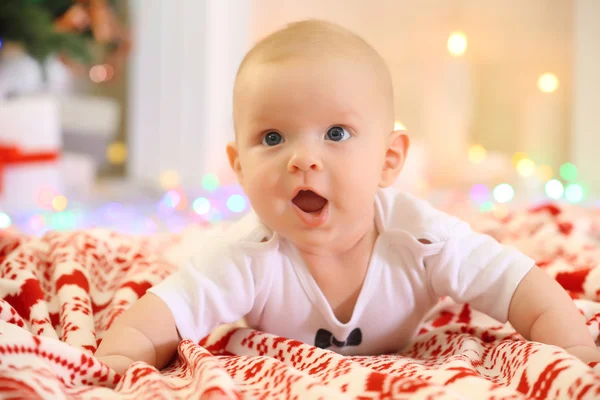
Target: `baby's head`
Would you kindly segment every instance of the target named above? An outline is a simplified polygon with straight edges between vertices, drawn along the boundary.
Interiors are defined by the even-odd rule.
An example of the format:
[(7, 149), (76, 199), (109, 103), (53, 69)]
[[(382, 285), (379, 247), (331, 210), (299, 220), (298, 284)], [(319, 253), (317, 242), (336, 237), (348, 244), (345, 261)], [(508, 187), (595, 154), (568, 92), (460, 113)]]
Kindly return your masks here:
[(392, 185), (401, 170), (408, 147), (408, 139), (401, 131), (394, 131), (393, 91), (389, 71), (380, 55), (360, 37), (334, 24), (312, 20), (295, 23), (264, 38), (246, 55), (239, 69), (234, 88), (234, 117), (236, 141), (227, 146), (229, 160), (256, 213), (267, 226), (305, 250), (320, 253), (336, 252), (355, 244), (373, 224), (374, 197), (378, 188)]

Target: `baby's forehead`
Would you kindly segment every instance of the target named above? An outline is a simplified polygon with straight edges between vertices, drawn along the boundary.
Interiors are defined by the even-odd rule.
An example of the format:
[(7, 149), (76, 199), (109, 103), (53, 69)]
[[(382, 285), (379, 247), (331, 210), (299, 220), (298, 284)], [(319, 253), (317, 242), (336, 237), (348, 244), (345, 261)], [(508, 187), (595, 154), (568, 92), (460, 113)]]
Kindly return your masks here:
[(313, 107), (326, 101), (327, 109), (336, 111), (360, 108), (356, 103), (368, 102), (381, 104), (388, 98), (386, 90), (387, 82), (370, 63), (344, 57), (311, 57), (304, 55), (275, 62), (257, 62), (247, 66), (246, 72), (238, 77), (234, 99), (234, 106), (257, 111), (263, 106), (278, 109), (290, 104), (304, 108), (310, 103)]
[[(240, 98), (249, 95), (263, 95), (270, 91), (285, 92), (288, 87), (303, 92), (348, 89), (369, 86), (385, 96), (392, 93), (391, 82), (387, 69), (381, 68), (367, 55), (361, 54), (357, 55), (328, 53), (302, 53), (274, 61), (265, 61), (260, 59), (250, 60), (236, 78), (234, 89), (234, 102)], [(303, 82), (305, 86), (294, 84)], [(345, 93), (349, 90), (341, 90)], [(364, 91), (363, 96), (368, 95)]]
[[(352, 84), (351, 80), (357, 81), (361, 80), (371, 82), (377, 90), (386, 100), (384, 107), (393, 121), (393, 90), (390, 72), (385, 62), (376, 50), (359, 36), (338, 26), (321, 21), (302, 21), (270, 35), (263, 39), (246, 55), (239, 68), (234, 87), (234, 120), (241, 104), (240, 99), (250, 91), (256, 93), (262, 91), (257, 81), (263, 79), (270, 83), (269, 72), (275, 71), (287, 73), (291, 65), (300, 64), (318, 68), (336, 61), (339, 69), (355, 71), (353, 67), (357, 67), (355, 76), (350, 78), (348, 84)], [(302, 69), (294, 68), (293, 74), (302, 74)]]

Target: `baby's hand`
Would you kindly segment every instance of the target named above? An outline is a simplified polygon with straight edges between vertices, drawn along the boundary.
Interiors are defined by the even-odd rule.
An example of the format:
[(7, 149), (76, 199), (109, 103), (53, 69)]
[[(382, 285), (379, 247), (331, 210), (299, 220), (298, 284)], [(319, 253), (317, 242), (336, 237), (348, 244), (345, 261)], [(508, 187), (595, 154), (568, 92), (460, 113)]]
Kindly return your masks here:
[(126, 370), (134, 363), (134, 360), (124, 356), (118, 355), (108, 355), (104, 356), (96, 357), (98, 360), (117, 372), (118, 374), (123, 375)]
[(594, 363), (600, 363), (600, 349), (595, 347), (581, 346), (575, 346), (573, 347), (566, 348), (567, 352), (576, 357), (580, 359), (587, 364)]

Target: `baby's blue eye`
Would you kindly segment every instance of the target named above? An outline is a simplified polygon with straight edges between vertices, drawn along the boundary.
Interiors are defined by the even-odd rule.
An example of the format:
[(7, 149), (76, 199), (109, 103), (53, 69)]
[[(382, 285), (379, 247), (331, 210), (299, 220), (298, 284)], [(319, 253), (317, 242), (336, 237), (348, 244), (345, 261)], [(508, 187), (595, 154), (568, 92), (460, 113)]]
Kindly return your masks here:
[(272, 131), (266, 133), (261, 143), (267, 146), (275, 146), (281, 143), (283, 140), (282, 136), (278, 132)]
[(339, 141), (344, 141), (349, 139), (350, 138), (350, 134), (343, 128), (339, 126), (332, 126), (328, 131), (326, 135), (326, 140)]

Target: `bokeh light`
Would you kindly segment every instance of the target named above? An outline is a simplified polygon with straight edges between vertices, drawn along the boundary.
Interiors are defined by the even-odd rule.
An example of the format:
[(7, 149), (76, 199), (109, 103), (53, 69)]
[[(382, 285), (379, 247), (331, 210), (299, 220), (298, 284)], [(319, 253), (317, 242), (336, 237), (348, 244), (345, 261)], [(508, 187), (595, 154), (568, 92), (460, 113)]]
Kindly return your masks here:
[(511, 201), (514, 197), (515, 193), (513, 188), (510, 184), (506, 183), (502, 183), (495, 187), (493, 191), (493, 195), (498, 203), (506, 203)]
[(550, 73), (546, 73), (541, 75), (538, 79), (537, 86), (538, 84), (538, 89), (542, 92), (547, 93), (551, 93), (556, 91), (559, 85), (558, 79), (555, 74)]
[(95, 83), (100, 83), (106, 81), (108, 77), (108, 72), (104, 66), (102, 65), (94, 65), (94, 66), (90, 68), (89, 75), (90, 79)]
[(532, 176), (535, 172), (536, 171), (536, 167), (535, 163), (531, 160), (527, 158), (524, 158), (519, 161), (516, 168), (518, 173), (522, 176), (524, 177), (528, 177)]
[(584, 197), (584, 191), (582, 186), (578, 184), (570, 184), (566, 187), (565, 192), (565, 197), (569, 202), (574, 203), (578, 203), (582, 201)]
[(196, 199), (195, 199), (192, 205), (192, 207), (197, 214), (202, 215), (206, 215), (210, 211), (211, 207), (210, 201), (206, 198), (204, 197), (200, 197)]
[(215, 174), (207, 174), (203, 176), (202, 181), (202, 187), (208, 191), (212, 191), (216, 190), (219, 186), (220, 184), (218, 178)]
[(489, 188), (484, 184), (476, 184), (471, 188), (470, 193), (471, 198), (474, 202), (478, 203), (482, 203), (488, 200), (489, 200), (490, 192)]
[(563, 185), (560, 181), (556, 179), (552, 179), (545, 184), (545, 191), (547, 196), (551, 198), (556, 200), (560, 199), (563, 195), (565, 190)]
[(10, 225), (9, 229), (15, 227), (29, 234), (39, 235), (51, 230), (86, 229), (97, 227), (102, 227), (135, 234), (174, 231), (180, 231), (190, 224), (215, 224), (227, 220), (234, 220), (250, 208), (250, 203), (238, 184), (228, 184), (211, 193), (201, 189), (191, 197), (192, 192), (186, 192), (180, 187), (164, 191), (158, 198), (144, 194), (134, 199), (128, 196), (126, 202), (104, 202), (100, 199), (95, 199), (91, 202), (74, 194), (68, 197), (50, 188), (41, 193), (41, 197), (50, 202), (50, 206), (45, 210), (34, 207), (27, 213), (13, 215), (9, 212), (0, 213), (0, 219), (4, 227)]
[(578, 174), (578, 170), (576, 166), (574, 164), (570, 163), (566, 163), (562, 165), (561, 166), (559, 172), (560, 176), (566, 181), (571, 181), (577, 179)]
[(238, 213), (243, 211), (246, 207), (246, 201), (244, 197), (243, 196), (238, 194), (233, 194), (235, 195), (230, 196), (227, 201), (227, 208), (233, 212), (234, 212)]
[(491, 211), (494, 216), (498, 219), (502, 219), (508, 216), (509, 212), (508, 208), (506, 205), (502, 204), (496, 204), (498, 205), (494, 205)]
[(492, 210), (494, 206), (493, 202), (489, 201), (485, 201), (487, 202), (482, 203), (479, 208), (481, 212), (489, 212)]
[(68, 199), (63, 195), (58, 195), (53, 198), (52, 203), (52, 208), (57, 211), (64, 211), (67, 207), (68, 203)]
[(33, 216), (29, 218), (28, 224), (30, 228), (34, 231), (39, 231), (44, 228), (46, 224), (46, 220), (43, 215), (33, 215)]
[(207, 218), (210, 223), (212, 224), (216, 224), (222, 221), (223, 220), (223, 216), (221, 212), (218, 210), (213, 208), (210, 213), (209, 213)]
[(452, 32), (448, 39), (447, 44), (447, 48), (451, 55), (456, 56), (460, 56), (464, 54), (467, 48), (468, 42), (466, 35), (460, 31)]
[(512, 165), (516, 168), (519, 162), (524, 159), (528, 158), (527, 154), (523, 152), (516, 152), (512, 157)]
[(171, 169), (162, 172), (159, 178), (160, 184), (163, 188), (167, 190), (171, 189), (180, 185), (181, 179), (179, 173), (175, 170)]
[(468, 157), (470, 162), (475, 164), (479, 164), (483, 162), (487, 157), (487, 151), (483, 146), (476, 144), (477, 145), (472, 145), (469, 149), (468, 153)]
[(64, 211), (62, 212), (54, 213), (50, 218), (50, 223), (53, 229), (60, 231), (73, 230), (77, 225), (77, 221), (75, 213), (68, 211)]
[(6, 229), (11, 226), (12, 221), (8, 214), (4, 213), (5, 212), (0, 212), (0, 229)]
[(180, 200), (176, 207), (177, 210), (182, 211), (186, 209), (187, 209), (188, 205), (189, 205), (187, 196), (186, 196), (185, 192), (181, 191), (179, 191), (180, 196)]
[(163, 196), (162, 201), (167, 207), (172, 208), (177, 208), (179, 205), (182, 199), (181, 195), (178, 191), (174, 190), (170, 190)]
[(406, 127), (401, 122), (397, 120), (394, 124), (394, 130), (397, 131), (397, 130), (406, 131)]
[(545, 182), (549, 181), (553, 176), (553, 172), (552, 168), (548, 165), (542, 165), (537, 168), (536, 174), (539, 179)]
[(110, 80), (114, 77), (115, 71), (113, 66), (108, 64), (102, 64), (100, 65), (95, 65), (90, 68), (89, 75), (90, 79), (95, 83), (100, 83), (105, 82)]
[(123, 164), (126, 160), (128, 154), (126, 145), (122, 141), (117, 141), (112, 143), (107, 147), (106, 152), (106, 157), (109, 162), (114, 165), (119, 165)]

